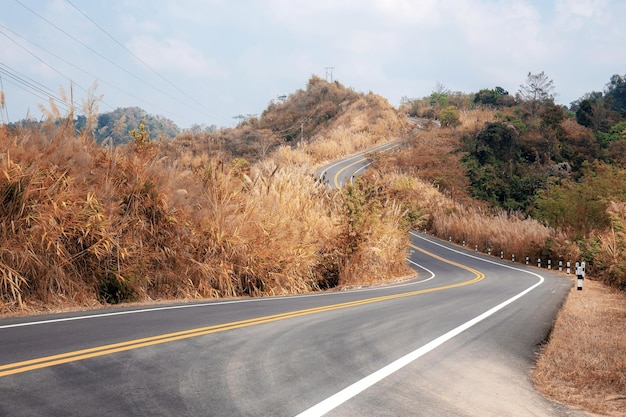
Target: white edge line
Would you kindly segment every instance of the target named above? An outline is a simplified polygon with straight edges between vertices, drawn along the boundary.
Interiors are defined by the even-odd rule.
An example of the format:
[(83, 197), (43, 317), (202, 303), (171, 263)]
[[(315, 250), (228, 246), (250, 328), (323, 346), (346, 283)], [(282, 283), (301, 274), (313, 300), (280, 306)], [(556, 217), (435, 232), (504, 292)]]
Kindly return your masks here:
[(399, 370), (458, 335), (525, 295), (544, 282), (544, 278), (540, 276), (540, 281), (513, 297), (507, 300), (465, 323), (453, 329), (441, 336), (389, 364), (375, 372), (365, 377), (299, 414), (295, 417), (315, 417), (322, 416), (342, 404), (383, 379)]
[(413, 351), (347, 387), (317, 404), (297, 415), (296, 417), (315, 417), (322, 416), (388, 376), (408, 365), (422, 356), (494, 314), (505, 307), (527, 294), (542, 284), (545, 280), (543, 276), (535, 273), (471, 255), (455, 250), (412, 233), (415, 236), (456, 252), (481, 260), (524, 272), (538, 277), (539, 281), (525, 290), (472, 319), (442, 335)]

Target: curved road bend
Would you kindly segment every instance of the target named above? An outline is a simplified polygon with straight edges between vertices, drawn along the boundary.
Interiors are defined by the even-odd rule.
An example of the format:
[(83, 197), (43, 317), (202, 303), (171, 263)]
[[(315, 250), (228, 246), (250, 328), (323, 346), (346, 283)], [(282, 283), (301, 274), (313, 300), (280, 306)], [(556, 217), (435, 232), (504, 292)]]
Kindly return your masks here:
[(572, 284), (568, 277), (492, 260), (419, 234), (413, 234), (410, 260), (421, 273), (419, 280), (395, 286), (301, 296), (235, 300), (98, 311), (0, 320), (0, 416), (319, 416), (506, 416), (584, 416), (544, 399), (534, 392), (528, 374), (536, 347), (546, 336), (558, 308)]
[(358, 175), (364, 170), (372, 164), (368, 159), (368, 155), (377, 152), (387, 152), (396, 149), (402, 145), (402, 140), (396, 140), (354, 155), (339, 161), (334, 162), (319, 169), (317, 173), (317, 178), (321, 181), (327, 183), (333, 187), (338, 187), (352, 181), (353, 178)]

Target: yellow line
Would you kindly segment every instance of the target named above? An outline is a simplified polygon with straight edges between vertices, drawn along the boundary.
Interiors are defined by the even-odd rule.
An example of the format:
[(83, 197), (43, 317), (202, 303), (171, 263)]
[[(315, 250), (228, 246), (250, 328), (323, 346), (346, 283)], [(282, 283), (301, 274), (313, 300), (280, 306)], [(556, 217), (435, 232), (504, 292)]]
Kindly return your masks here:
[(351, 167), (362, 162), (367, 160), (367, 158), (363, 158), (361, 159), (356, 161), (344, 167), (337, 172), (333, 179), (334, 183), (337, 188), (340, 186), (339, 182), (338, 182), (340, 174), (342, 173)]
[(463, 265), (445, 259), (415, 246), (409, 245), (414, 249), (422, 252), (434, 258), (469, 271), (476, 275), (474, 279), (455, 284), (391, 295), (377, 297), (331, 305), (266, 316), (183, 331), (176, 332), (80, 350), (8, 364), (0, 366), (0, 377), (21, 373), (29, 371), (120, 352), (206, 335), (214, 333), (302, 316), (389, 300), (407, 297), (469, 285), (484, 279), (485, 275), (481, 272)]
[[(338, 181), (339, 179), (340, 174), (345, 171), (349, 168), (364, 161), (367, 161), (368, 158), (363, 158), (359, 160), (350, 164), (339, 170), (333, 179), (335, 187), (338, 188), (340, 185)], [(387, 147), (388, 148), (378, 149), (378, 148), (371, 151), (372, 152), (387, 152), (401, 145), (396, 143), (391, 146)]]

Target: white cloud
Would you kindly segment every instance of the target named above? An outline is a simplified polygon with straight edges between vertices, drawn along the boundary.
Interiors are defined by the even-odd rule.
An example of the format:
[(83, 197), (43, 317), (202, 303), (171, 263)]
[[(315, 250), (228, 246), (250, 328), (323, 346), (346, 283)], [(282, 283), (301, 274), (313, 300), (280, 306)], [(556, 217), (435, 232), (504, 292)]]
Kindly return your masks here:
[(380, 20), (396, 27), (422, 25), (429, 26), (433, 26), (441, 23), (442, 18), (446, 15), (442, 14), (441, 1), (433, 0), (424, 0), (420, 1), (406, 0), (370, 0), (371, 6), (367, 8)]
[(210, 78), (225, 78), (229, 74), (215, 60), (205, 57), (201, 51), (189, 44), (178, 39), (169, 38), (167, 39), (158, 39), (144, 35), (132, 38), (127, 47), (151, 67), (156, 70), (176, 71), (188, 76)]
[(567, 16), (575, 16), (585, 18), (591, 18), (600, 17), (604, 15), (608, 2), (605, 0), (555, 0), (555, 8), (558, 13)]

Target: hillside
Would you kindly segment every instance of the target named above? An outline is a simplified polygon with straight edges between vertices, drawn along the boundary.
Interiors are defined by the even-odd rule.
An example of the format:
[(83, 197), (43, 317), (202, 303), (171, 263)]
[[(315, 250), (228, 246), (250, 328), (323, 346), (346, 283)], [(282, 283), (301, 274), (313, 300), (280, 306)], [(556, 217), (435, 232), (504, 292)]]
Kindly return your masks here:
[[(626, 77), (612, 76), (604, 92), (586, 95), (568, 109), (554, 104), (553, 97), (545, 92), (545, 97), (535, 100), (526, 99), (518, 92), (515, 97), (497, 86), (494, 90), (485, 89), (476, 94), (437, 92), (423, 99), (405, 101), (403, 110), (412, 115), (438, 117), (443, 121), (444, 129), (414, 134), (412, 151), (390, 156), (384, 162), (383, 171), (394, 169), (408, 177), (417, 177), (434, 184), (455, 202), (464, 204), (454, 208), (451, 213), (432, 216), (430, 225), (435, 233), (470, 241), (485, 251), (489, 248), (507, 253), (554, 260), (580, 259), (587, 262), (589, 273), (622, 290), (626, 288), (625, 237), (626, 163), (624, 150), (626, 146)], [(472, 222), (455, 219), (457, 211), (463, 219), (484, 218), (508, 218), (518, 224), (521, 218), (534, 225), (530, 230), (541, 231), (541, 235), (534, 237), (523, 247), (505, 242), (516, 242), (515, 235), (501, 236), (492, 228), (496, 223), (473, 228)], [(547, 84), (547, 77), (542, 73), (528, 76), (535, 82), (537, 77)], [(506, 220), (502, 226), (503, 231), (509, 229)]]

